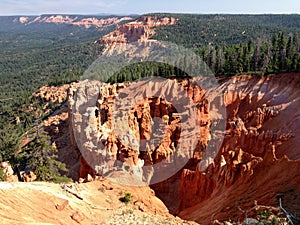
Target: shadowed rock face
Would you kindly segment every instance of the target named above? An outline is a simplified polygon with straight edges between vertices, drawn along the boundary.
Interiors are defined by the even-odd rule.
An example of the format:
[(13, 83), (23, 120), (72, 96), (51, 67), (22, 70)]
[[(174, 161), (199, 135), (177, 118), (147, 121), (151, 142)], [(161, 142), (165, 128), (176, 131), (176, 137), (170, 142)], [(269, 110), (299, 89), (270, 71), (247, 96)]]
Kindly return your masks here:
[[(230, 218), (236, 220), (245, 216), (237, 208), (252, 208), (255, 200), (260, 204), (278, 206), (276, 196), (280, 193), (291, 211), (299, 208), (300, 158), (299, 144), (300, 120), (299, 114), (300, 102), (300, 81), (299, 74), (280, 74), (263, 78), (248, 76), (240, 76), (232, 78), (224, 82), (217, 89), (205, 93), (210, 95), (209, 102), (204, 92), (199, 86), (187, 81), (180, 83), (174, 80), (166, 80), (163, 86), (167, 86), (166, 93), (176, 87), (184, 91), (197, 110), (188, 113), (196, 122), (190, 132), (183, 129), (185, 116), (179, 112), (178, 107), (174, 106), (172, 99), (164, 98), (158, 93), (148, 93), (144, 95), (153, 97), (143, 97), (143, 91), (135, 94), (142, 97), (130, 104), (128, 112), (125, 117), (118, 115), (125, 103), (121, 101), (121, 106), (114, 108), (115, 100), (126, 94), (126, 90), (134, 89), (134, 84), (106, 84), (96, 81), (91, 82), (85, 81), (72, 87), (69, 92), (69, 105), (70, 123), (72, 142), (75, 147), (91, 149), (82, 156), (90, 165), (82, 164), (81, 172), (82, 176), (92, 168), (98, 175), (106, 172), (104, 165), (111, 161), (113, 167), (117, 166), (126, 170), (126, 166), (138, 168), (131, 171), (137, 176), (141, 175), (146, 182), (155, 177), (155, 171), (144, 170), (147, 166), (158, 164), (163, 160), (170, 159), (175, 153), (174, 147), (178, 147), (183, 136), (187, 141), (197, 134), (197, 143), (194, 148), (190, 142), (184, 142), (189, 151), (181, 151), (181, 154), (188, 156), (189, 160), (181, 170), (164, 181), (152, 186), (157, 196), (161, 198), (171, 211), (186, 219), (195, 220), (203, 224), (208, 224), (215, 219), (224, 220)], [(226, 132), (217, 129), (215, 135), (211, 135), (213, 124), (218, 122), (214, 109), (224, 104), (226, 108)], [(207, 145), (223, 140), (221, 145), (213, 145), (218, 154), (214, 157), (208, 157)], [(115, 118), (123, 118), (115, 127)], [(153, 84), (153, 90), (160, 90)], [(121, 165), (116, 165), (115, 161), (120, 161)], [(90, 152), (97, 152), (97, 157)], [(81, 138), (75, 138), (79, 133)]]
[(224, 220), (229, 218), (233, 219), (244, 218), (244, 213), (238, 210), (238, 206), (244, 209), (252, 208), (255, 200), (260, 204), (279, 206), (277, 195), (282, 194), (284, 200), (291, 211), (299, 207), (300, 177), (298, 172), (300, 168), (300, 152), (299, 148), (300, 116), (299, 112), (300, 106), (299, 96), (300, 92), (300, 79), (299, 74), (284, 74), (261, 78), (246, 76), (235, 77), (222, 84), (219, 89), (223, 94), (227, 110), (227, 127), (224, 140), (218, 154), (213, 163), (204, 171), (185, 169), (181, 175), (181, 184), (179, 190), (179, 199), (180, 205), (178, 209), (179, 215), (208, 225), (212, 219)]

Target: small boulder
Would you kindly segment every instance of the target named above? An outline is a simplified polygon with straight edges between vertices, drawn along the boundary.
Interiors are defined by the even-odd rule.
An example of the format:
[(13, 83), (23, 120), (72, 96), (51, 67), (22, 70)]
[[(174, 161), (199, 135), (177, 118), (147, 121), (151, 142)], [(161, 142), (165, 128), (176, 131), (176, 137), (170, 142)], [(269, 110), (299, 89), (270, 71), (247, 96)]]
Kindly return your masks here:
[(28, 172), (23, 174), (23, 178), (24, 182), (32, 182), (36, 180), (37, 178), (35, 174), (31, 171)]
[(78, 211), (76, 211), (76, 212), (72, 214), (71, 218), (78, 223), (81, 223), (85, 218), (84, 214)]
[(261, 224), (259, 221), (253, 218), (247, 218), (244, 223), (246, 225), (256, 225)]
[(92, 176), (89, 174), (88, 173), (86, 180), (86, 182), (92, 182), (94, 180)]
[(84, 183), (85, 179), (81, 178), (80, 177), (78, 181), (81, 185), (81, 183)]
[(7, 177), (11, 176), (15, 173), (14, 172), (10, 163), (8, 161), (6, 162), (2, 162), (0, 163), (0, 167), (2, 168), (4, 172)]
[(64, 210), (66, 207), (67, 205), (68, 207), (69, 202), (70, 201), (66, 200), (60, 204), (58, 204), (56, 205), (56, 209), (60, 211)]
[(18, 182), (19, 180), (17, 175), (10, 175), (12, 176), (7, 176), (6, 178), (6, 182)]

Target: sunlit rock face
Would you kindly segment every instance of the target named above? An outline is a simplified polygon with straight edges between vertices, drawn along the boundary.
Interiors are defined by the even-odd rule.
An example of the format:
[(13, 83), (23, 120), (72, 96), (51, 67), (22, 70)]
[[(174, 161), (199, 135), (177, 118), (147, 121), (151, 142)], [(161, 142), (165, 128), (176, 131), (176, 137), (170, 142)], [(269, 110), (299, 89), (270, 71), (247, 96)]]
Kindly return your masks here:
[(144, 182), (150, 182), (156, 179), (162, 182), (161, 176), (167, 178), (179, 171), (189, 159), (194, 157), (200, 159), (206, 145), (210, 140), (210, 127), (209, 104), (205, 97), (203, 90), (192, 81), (185, 81), (179, 82), (175, 80), (156, 78), (149, 81), (121, 84), (109, 84), (97, 81), (83, 81), (70, 87), (68, 98), (71, 136), (74, 147), (80, 150), (84, 159), (81, 171), (82, 176), (86, 175), (85, 168), (88, 164), (87, 170), (93, 169), (96, 174), (102, 175), (120, 169), (130, 170)]
[(119, 44), (130, 43), (138, 41), (143, 41), (147, 40), (152, 37), (155, 33), (155, 31), (154, 27), (161, 26), (174, 25), (178, 20), (178, 19), (171, 17), (167, 17), (159, 18), (152, 16), (144, 16), (139, 19), (135, 21), (127, 23), (121, 26), (116, 30), (104, 36), (100, 39), (98, 41), (99, 43), (103, 43), (107, 45), (108, 47), (113, 48), (114, 45)]
[[(186, 219), (195, 220), (204, 224), (210, 224), (211, 215), (215, 215), (213, 219), (226, 220), (233, 214), (237, 220), (245, 216), (237, 208), (252, 208), (254, 203), (277, 206), (278, 202), (276, 197), (280, 194), (292, 210), (299, 207), (299, 170), (300, 122), (299, 111), (300, 81), (299, 74), (281, 74), (261, 78), (252, 76), (237, 76), (225, 81), (217, 88), (207, 93), (191, 81), (165, 80), (161, 88), (155, 83), (148, 89), (157, 91), (153, 93), (144, 90), (135, 92), (140, 98), (131, 102), (123, 96), (129, 96), (136, 87), (137, 83), (107, 84), (96, 81), (83, 81), (69, 90), (69, 111), (72, 121), (78, 126), (70, 125), (75, 147), (85, 146), (98, 154), (95, 158), (93, 154), (82, 155), (87, 162), (82, 164), (82, 172), (91, 170), (99, 174), (106, 173), (112, 168), (132, 173), (143, 182), (148, 182), (155, 178), (155, 169), (151, 165), (159, 164), (164, 161), (170, 162), (182, 140), (189, 140), (196, 134), (197, 138), (196, 144), (185, 141), (180, 153), (189, 159), (180, 169), (165, 180), (152, 185), (157, 196), (161, 198), (171, 211)], [(182, 125), (186, 118), (179, 108), (171, 102), (175, 100), (159, 94), (164, 93), (174, 93), (174, 89), (182, 90), (195, 107), (195, 112), (185, 109), (189, 116), (196, 122), (190, 126), (191, 130), (184, 130)], [(225, 115), (225, 129), (216, 130), (212, 136), (212, 126)], [(207, 145), (222, 140), (220, 145), (213, 145), (217, 153), (214, 155), (207, 151)], [(226, 105), (226, 114), (216, 116), (214, 109)], [(80, 141), (75, 137), (77, 132), (82, 134)], [(91, 99), (93, 104), (89, 105), (87, 99)], [(89, 128), (80, 126), (88, 123)], [(119, 114), (126, 111), (125, 116)], [(207, 101), (207, 94), (211, 96)], [(186, 152), (183, 147), (188, 147)], [(123, 101), (119, 101), (123, 97)]]

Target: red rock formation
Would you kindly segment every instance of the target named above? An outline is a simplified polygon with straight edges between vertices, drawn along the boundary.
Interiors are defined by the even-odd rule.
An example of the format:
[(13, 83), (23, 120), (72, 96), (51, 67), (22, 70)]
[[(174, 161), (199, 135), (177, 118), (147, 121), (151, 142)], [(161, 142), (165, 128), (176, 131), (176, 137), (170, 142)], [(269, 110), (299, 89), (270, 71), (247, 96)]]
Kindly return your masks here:
[(55, 86), (44, 86), (40, 88), (38, 92), (34, 93), (33, 96), (43, 99), (47, 102), (51, 102), (54, 103), (56, 102), (61, 103), (67, 100), (67, 90), (69, 89), (69, 85), (67, 84), (57, 87)]
[(3, 173), (5, 174), (6, 180), (8, 182), (18, 182), (18, 176), (13, 174), (15, 173), (14, 172), (10, 163), (8, 162), (1, 162), (0, 164), (0, 168), (3, 169)]
[(153, 16), (144, 16), (137, 20), (123, 25), (118, 29), (102, 37), (98, 42), (103, 43), (109, 45), (117, 43), (128, 43), (135, 42), (141, 40), (147, 40), (151, 38), (155, 33), (154, 27), (161, 26), (171, 25), (175, 24), (178, 20), (178, 19), (166, 17), (162, 18), (158, 18)]
[(298, 97), (300, 93), (299, 85), (300, 83), (299, 74), (282, 74), (263, 78), (244, 76), (236, 77), (223, 84), (220, 88), (224, 93), (224, 100), (227, 107), (228, 121), (226, 135), (217, 157), (211, 165), (204, 171), (194, 170), (184, 170), (182, 174), (182, 182), (179, 190), (180, 204), (178, 211), (180, 216), (194, 220), (203, 224), (211, 224), (212, 218), (220, 220), (237, 220), (243, 218), (244, 214), (238, 211), (238, 206), (247, 210), (255, 200), (261, 204), (278, 206), (276, 195), (280, 193), (288, 204), (291, 210), (299, 207), (300, 179), (299, 173), (300, 167), (299, 134), (299, 114), (300, 102)]
[(37, 178), (35, 174), (31, 171), (28, 172), (23, 174), (23, 178), (24, 182), (32, 182), (36, 180)]
[(79, 175), (78, 173), (79, 178), (87, 178), (88, 175), (95, 176), (94, 168), (93, 170), (91, 167), (81, 155), (80, 160), (80, 168)]
[[(66, 105), (62, 105), (60, 109), (56, 111), (43, 122), (43, 126), (45, 131), (50, 135), (52, 142), (58, 150), (58, 160), (64, 162), (68, 169), (67, 176), (73, 178), (71, 179), (78, 180), (78, 175), (80, 171), (80, 152), (76, 147), (70, 140), (70, 130), (69, 125), (70, 127), (69, 120), (68, 108)], [(23, 144), (25, 145), (31, 142), (29, 138), (28, 141)], [(67, 96), (67, 91), (62, 95), (63, 96)]]
[[(116, 167), (116, 160), (120, 162), (124, 166), (150, 166), (155, 165), (167, 160), (174, 160), (170, 157), (180, 157), (187, 158), (192, 154), (192, 150), (188, 151), (183, 149), (192, 149), (194, 144), (191, 137), (202, 130), (201, 143), (205, 144), (208, 140), (205, 130), (209, 124), (209, 116), (199, 116), (207, 113), (204, 109), (206, 103), (201, 100), (205, 94), (198, 94), (202, 91), (194, 87), (194, 91), (190, 91), (193, 83), (185, 82), (179, 83), (175, 80), (153, 81), (148, 86), (144, 87), (143, 82), (131, 84), (123, 91), (124, 85), (115, 85), (105, 84), (97, 81), (80, 83), (77, 88), (73, 88), (69, 96), (70, 114), (72, 134), (71, 134), (73, 146), (80, 149), (84, 158), (98, 174), (102, 174)], [(199, 105), (199, 111), (188, 108), (188, 105), (181, 104), (175, 105), (171, 103), (180, 103), (189, 100)], [(85, 163), (82, 163), (82, 171), (80, 176), (84, 177), (90, 170)], [(202, 123), (206, 125), (200, 128), (194, 126), (198, 117), (201, 118)], [(139, 96), (138, 99), (124, 98), (118, 95), (131, 96)], [(144, 93), (146, 97), (135, 95), (136, 92)], [(190, 93), (190, 97), (181, 94), (183, 93)], [(187, 121), (185, 126), (182, 126), (183, 120)], [(148, 182), (151, 177), (145, 178)], [(97, 149), (101, 149), (102, 153)]]
[[(197, 146), (190, 155), (190, 160), (183, 169), (165, 181), (152, 186), (157, 194), (173, 213), (177, 213), (185, 219), (194, 220), (202, 224), (209, 224), (214, 220), (237, 220), (245, 217), (239, 208), (245, 209), (253, 207), (253, 202), (257, 201), (261, 205), (267, 205), (278, 206), (277, 194), (281, 194), (291, 211), (299, 207), (300, 177), (298, 172), (300, 168), (299, 136), (300, 80), (299, 74), (280, 74), (261, 78), (252, 76), (239, 76), (227, 80), (215, 90), (209, 93), (211, 97), (209, 103), (203, 90), (191, 82), (185, 81), (179, 85), (189, 97), (196, 106), (199, 122), (196, 127), (200, 130)], [(115, 160), (120, 160), (124, 165), (137, 166), (142, 159), (144, 167), (158, 163), (174, 154), (174, 148), (180, 141), (180, 132), (189, 135), (181, 130), (184, 118), (166, 98), (156, 97), (144, 97), (143, 93), (147, 96), (159, 96), (145, 90), (139, 91), (132, 83), (119, 89), (117, 85), (108, 85), (97, 82), (86, 82), (75, 86), (69, 96), (71, 122), (80, 124), (87, 123), (92, 129), (79, 140), (81, 145), (91, 140), (88, 136), (93, 137), (99, 137), (108, 156)], [(115, 113), (122, 112), (123, 104), (113, 110), (114, 102), (121, 92), (125, 94), (132, 89), (141, 98), (133, 103), (129, 110), (127, 123), (117, 123), (120, 131), (129, 132), (127, 141), (119, 138), (118, 133), (114, 128)], [(219, 107), (224, 103), (226, 107), (227, 115), (226, 131), (215, 136), (211, 136), (211, 127), (217, 122), (212, 119), (213, 109)], [(224, 138), (221, 146), (215, 145), (218, 153), (214, 159), (200, 160), (205, 156), (208, 144)], [(171, 93), (175, 96), (179, 95), (169, 91), (174, 89), (177, 84), (174, 79), (164, 93)], [(90, 173), (90, 167), (82, 162), (82, 171)], [(154, 127), (155, 118), (161, 119), (159, 126)], [(135, 145), (148, 150), (140, 152), (136, 150)], [(149, 172), (151, 178), (153, 171), (143, 171), (144, 175)], [(78, 140), (73, 138), (74, 146), (78, 145)], [(100, 175), (102, 170), (92, 166)], [(85, 104), (89, 99), (93, 100), (91, 105)], [(70, 135), (74, 137), (74, 124)], [(77, 131), (83, 131), (83, 127), (79, 126)], [(135, 139), (143, 140), (136, 144)], [(154, 84), (152, 90), (158, 90)]]

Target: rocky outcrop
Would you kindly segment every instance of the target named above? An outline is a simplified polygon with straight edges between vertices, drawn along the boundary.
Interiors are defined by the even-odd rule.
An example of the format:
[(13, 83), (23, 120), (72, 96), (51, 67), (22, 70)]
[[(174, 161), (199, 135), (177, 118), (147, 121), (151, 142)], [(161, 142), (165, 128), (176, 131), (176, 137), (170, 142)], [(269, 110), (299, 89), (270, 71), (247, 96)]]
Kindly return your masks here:
[(37, 176), (31, 171), (27, 172), (26, 172), (22, 174), (22, 179), (23, 177), (24, 182), (32, 182), (36, 180), (37, 178)]
[(170, 17), (166, 17), (160, 18), (152, 16), (144, 16), (139, 19), (135, 21), (127, 23), (123, 25), (118, 29), (104, 36), (97, 42), (102, 43), (109, 45), (114, 44), (130, 43), (138, 41), (144, 41), (150, 39), (155, 33), (155, 31), (154, 27), (161, 26), (173, 25), (174, 24), (178, 21), (178, 19)]
[[(77, 181), (80, 170), (80, 158), (81, 156), (79, 150), (71, 143), (70, 139), (70, 135), (68, 105), (64, 104), (50, 116), (45, 120), (43, 121), (43, 125), (44, 129), (49, 135), (51, 137), (51, 141), (55, 147), (58, 151), (58, 160), (64, 163), (68, 170), (65, 175)], [(67, 91), (61, 96), (67, 96)], [(85, 177), (90, 171), (89, 172), (81, 177)]]
[(42, 99), (47, 102), (55, 103), (55, 102), (59, 103), (63, 103), (67, 98), (67, 90), (69, 89), (69, 85), (67, 84), (60, 86), (43, 86), (35, 93), (32, 95), (38, 98)]
[(6, 162), (1, 162), (0, 164), (0, 168), (2, 169), (5, 176), (5, 181), (10, 182), (18, 182), (19, 180), (17, 175), (14, 175), (14, 172), (10, 163), (8, 161)]
[[(1, 221), (1, 225), (13, 225), (52, 224), (84, 225), (99, 224), (148, 224), (154, 225), (165, 224), (197, 224), (189, 221), (184, 221), (169, 214), (167, 209), (161, 201), (155, 196), (153, 191), (148, 187), (127, 187), (102, 179), (101, 181), (97, 180), (93, 182), (78, 184), (71, 183), (63, 184), (58, 184), (42, 182), (24, 183), (23, 182), (15, 183), (0, 182), (0, 193), (2, 197), (0, 199), (1, 208), (0, 213)], [(119, 199), (126, 193), (132, 193), (132, 200), (127, 204), (122, 203)], [(77, 194), (83, 199), (80, 199), (73, 194)]]
[[(161, 166), (166, 166), (178, 158), (178, 170), (195, 154), (201, 154), (201, 146), (194, 154), (193, 149), (199, 144), (206, 145), (209, 139), (208, 130), (210, 123), (210, 118), (207, 113), (208, 104), (205, 100), (203, 91), (192, 82), (187, 81), (180, 83), (176, 80), (169, 80), (157, 78), (144, 85), (144, 81), (130, 84), (108, 84), (97, 81), (84, 81), (72, 87), (69, 92), (69, 99), (72, 139), (73, 146), (79, 149), (83, 157), (81, 165), (81, 178), (92, 172), (87, 164), (99, 175), (123, 168), (130, 168), (131, 172), (144, 181), (149, 182), (155, 180), (155, 176), (159, 178), (166, 175), (155, 175)], [(199, 117), (202, 125), (197, 127)], [(188, 106), (198, 104), (195, 108)], [(200, 137), (196, 136), (201, 132)], [(185, 159), (186, 162), (180, 161)]]
[(4, 174), (7, 176), (11, 176), (15, 173), (14, 172), (12, 168), (10, 163), (8, 162), (2, 162), (1, 161), (0, 166), (3, 170)]

